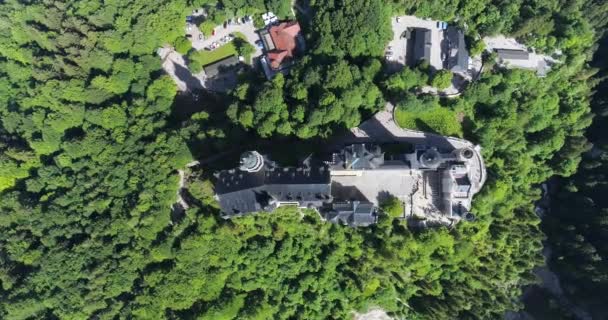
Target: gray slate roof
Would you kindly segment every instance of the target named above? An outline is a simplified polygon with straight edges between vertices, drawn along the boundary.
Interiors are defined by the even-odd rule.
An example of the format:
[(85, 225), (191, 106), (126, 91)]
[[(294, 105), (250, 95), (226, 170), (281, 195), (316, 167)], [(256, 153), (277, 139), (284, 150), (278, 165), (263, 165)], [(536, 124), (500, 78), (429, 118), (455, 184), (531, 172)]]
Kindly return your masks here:
[(414, 51), (413, 49), (414, 56), (412, 60), (411, 60), (413, 64), (417, 64), (421, 60), (425, 60), (430, 62), (430, 55), (432, 43), (431, 42), (431, 32), (429, 29), (415, 28), (413, 31)]
[(207, 65), (203, 67), (206, 76), (210, 78), (214, 77), (221, 73), (221, 72), (225, 70), (230, 69), (240, 64), (239, 58), (235, 55), (230, 56), (223, 59)]
[(333, 154), (332, 161), (332, 169), (340, 170), (341, 169), (355, 170), (370, 169), (376, 169), (384, 164), (384, 155), (379, 146), (370, 144), (354, 144), (345, 147), (341, 152)]
[(456, 72), (466, 72), (468, 69), (468, 64), (469, 56), (468, 52), (466, 48), (465, 39), (463, 31), (455, 27), (450, 26), (447, 30), (448, 47), (447, 51), (448, 67), (451, 71)]
[(279, 167), (270, 161), (266, 161), (264, 166), (259, 172), (247, 172), (235, 169), (221, 171), (216, 174), (215, 190), (222, 210), (227, 215), (243, 214), (261, 211), (272, 211), (275, 202), (296, 202), (301, 206), (320, 206), (331, 199), (330, 180), (329, 171), (326, 166)]
[(344, 224), (356, 227), (361, 226), (367, 226), (376, 223), (377, 219), (375, 207), (371, 202), (364, 202), (354, 201), (352, 202), (339, 202), (333, 203), (331, 210), (325, 213), (325, 218), (329, 221), (335, 223)]
[(499, 58), (509, 60), (528, 60), (529, 58), (529, 52), (528, 52), (524, 50), (504, 49), (495, 49), (496, 53), (497, 53)]

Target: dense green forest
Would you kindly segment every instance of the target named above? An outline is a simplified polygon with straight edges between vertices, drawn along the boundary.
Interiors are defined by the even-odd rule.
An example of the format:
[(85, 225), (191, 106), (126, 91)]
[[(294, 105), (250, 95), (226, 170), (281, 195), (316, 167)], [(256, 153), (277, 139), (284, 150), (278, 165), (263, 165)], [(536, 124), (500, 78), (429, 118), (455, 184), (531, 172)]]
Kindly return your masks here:
[[(569, 178), (554, 179), (550, 184), (548, 210), (544, 215), (542, 229), (547, 235), (546, 244), (551, 254), (548, 266), (558, 276), (565, 298), (595, 319), (606, 319), (608, 312), (606, 305), (608, 299), (604, 293), (608, 291), (608, 266), (605, 261), (608, 257), (608, 249), (605, 244), (608, 239), (608, 202), (606, 198), (608, 191), (608, 100), (606, 75), (608, 75), (608, 61), (604, 58), (608, 50), (608, 38), (604, 38), (602, 45), (595, 56), (594, 66), (600, 70), (599, 79), (603, 79), (593, 96), (592, 106), (595, 116), (592, 126), (587, 130), (586, 137), (590, 140), (589, 150), (584, 156), (578, 171), (575, 175)], [(532, 287), (530, 296), (525, 299), (527, 311), (539, 319), (561, 318), (566, 319), (576, 318), (571, 307), (546, 290)], [(541, 295), (549, 303), (536, 303)]]
[[(390, 313), (410, 319), (499, 319), (506, 310), (522, 308), (518, 300), (522, 286), (534, 282), (532, 267), (542, 264), (540, 222), (532, 207), (541, 192), (534, 186), (554, 175), (574, 174), (587, 143), (583, 135), (592, 118), (589, 106), (593, 72), (587, 65), (593, 49), (594, 29), (606, 21), (608, 7), (601, 1), (540, 0), (536, 1), (395, 1), (391, 6), (380, 0), (311, 1), (311, 20), (302, 22), (310, 50), (288, 75), (265, 83), (252, 75), (227, 97), (199, 102), (202, 110), (179, 122), (173, 115), (180, 107), (173, 81), (162, 73), (155, 50), (162, 45), (182, 43), (184, 18), (196, 6), (216, 3), (145, 0), (119, 1), (3, 1), (0, 6), (0, 235), (0, 319), (346, 319), (351, 312), (377, 305)], [(489, 68), (458, 100), (428, 102), (462, 117), (457, 132), (482, 145), (490, 176), (483, 192), (475, 198), (476, 223), (461, 223), (454, 229), (409, 230), (400, 222), (385, 215), (376, 227), (356, 229), (324, 223), (312, 212), (299, 213), (292, 209), (227, 221), (219, 218), (208, 181), (192, 192), (198, 203), (178, 218), (170, 214), (178, 186), (178, 170), (205, 146), (224, 147), (242, 143), (244, 138), (327, 137), (345, 127), (352, 127), (384, 106), (385, 100), (403, 97), (404, 106), (423, 98), (404, 93), (415, 86), (386, 78), (382, 71), (382, 49), (391, 36), (389, 16), (406, 12), (467, 24), (469, 37), (501, 32), (514, 34), (543, 49), (561, 48), (563, 61), (544, 79), (528, 71)], [(223, 1), (214, 7), (219, 17), (272, 10), (288, 16), (289, 1)], [(427, 111), (412, 106), (411, 113)]]

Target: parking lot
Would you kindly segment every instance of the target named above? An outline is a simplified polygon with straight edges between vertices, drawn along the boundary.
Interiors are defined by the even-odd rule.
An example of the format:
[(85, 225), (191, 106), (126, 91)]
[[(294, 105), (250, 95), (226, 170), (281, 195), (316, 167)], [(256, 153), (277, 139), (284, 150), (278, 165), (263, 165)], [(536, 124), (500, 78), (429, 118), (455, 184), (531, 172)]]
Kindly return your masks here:
[(203, 50), (208, 47), (215, 43), (222, 44), (224, 43), (220, 40), (225, 37), (235, 33), (242, 33), (250, 44), (255, 47), (255, 51), (252, 55), (253, 60), (263, 54), (262, 49), (257, 46), (256, 43), (260, 38), (252, 21), (247, 23), (239, 23), (227, 24), (226, 27), (222, 26), (217, 26), (215, 29), (215, 34), (206, 38), (195, 24), (190, 24), (189, 31), (187, 28), (187, 34), (190, 34), (193, 48), (197, 50)]

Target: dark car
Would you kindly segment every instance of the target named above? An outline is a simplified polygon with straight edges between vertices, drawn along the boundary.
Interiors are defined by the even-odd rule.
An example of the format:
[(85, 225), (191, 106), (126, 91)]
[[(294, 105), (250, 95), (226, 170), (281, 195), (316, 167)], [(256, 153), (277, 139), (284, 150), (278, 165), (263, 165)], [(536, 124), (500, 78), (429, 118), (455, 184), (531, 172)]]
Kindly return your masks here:
[(263, 46), (263, 42), (261, 40), (257, 40), (256, 42), (255, 40), (255, 44), (260, 48), (261, 48), (265, 47)]

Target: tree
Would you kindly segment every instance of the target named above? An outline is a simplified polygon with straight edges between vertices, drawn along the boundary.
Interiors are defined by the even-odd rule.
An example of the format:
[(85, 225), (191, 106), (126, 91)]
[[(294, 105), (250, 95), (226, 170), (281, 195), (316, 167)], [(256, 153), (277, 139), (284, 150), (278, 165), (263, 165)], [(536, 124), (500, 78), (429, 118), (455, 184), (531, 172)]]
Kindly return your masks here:
[(388, 195), (380, 204), (381, 211), (391, 217), (395, 218), (404, 216), (404, 209), (403, 202), (396, 197), (392, 195)]
[(186, 55), (192, 49), (192, 45), (191, 41), (188, 38), (184, 37), (182, 38), (178, 38), (175, 43), (175, 50), (179, 53), (183, 55)]
[(453, 77), (453, 74), (448, 70), (443, 69), (436, 72), (433, 76), (430, 83), (431, 86), (436, 88), (439, 90), (443, 90), (451, 86)]

